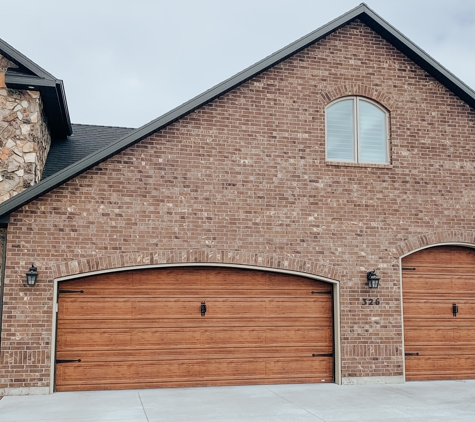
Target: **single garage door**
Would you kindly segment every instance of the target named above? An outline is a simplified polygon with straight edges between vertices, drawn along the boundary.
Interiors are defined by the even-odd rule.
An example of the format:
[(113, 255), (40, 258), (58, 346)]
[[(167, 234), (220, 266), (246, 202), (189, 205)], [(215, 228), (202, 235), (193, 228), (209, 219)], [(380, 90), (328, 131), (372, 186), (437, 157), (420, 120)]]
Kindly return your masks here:
[(475, 379), (475, 250), (456, 246), (441, 246), (423, 250), (406, 257), (402, 260), (403, 272), (403, 290), (406, 376), (407, 380)]
[(333, 382), (333, 347), (332, 288), (330, 284), (296, 276), (251, 270), (213, 267), (183, 267), (177, 268), (136, 270), (104, 274), (59, 283), (56, 359), (56, 391), (96, 390), (190, 386), (324, 382)]

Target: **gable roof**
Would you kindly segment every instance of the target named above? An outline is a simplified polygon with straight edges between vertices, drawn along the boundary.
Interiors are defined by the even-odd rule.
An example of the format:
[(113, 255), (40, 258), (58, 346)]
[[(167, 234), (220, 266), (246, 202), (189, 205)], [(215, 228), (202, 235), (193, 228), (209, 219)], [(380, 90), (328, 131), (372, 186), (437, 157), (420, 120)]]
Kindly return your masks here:
[(8, 68), (5, 77), (5, 85), (9, 88), (13, 89), (39, 91), (43, 102), (44, 111), (47, 118), (50, 131), (53, 140), (70, 135), (72, 131), (63, 82), (59, 80), (4, 41), (0, 39), (0, 54), (18, 66), (18, 68)]
[(0, 218), (4, 218), (17, 209), (118, 153), (140, 141), (156, 131), (162, 129), (210, 102), (252, 78), (286, 59), (353, 21), (359, 19), (459, 97), (471, 107), (475, 109), (475, 92), (369, 8), (363, 3), (350, 11), (255, 64), (158, 118), (128, 134), (115, 142), (96, 151), (11, 198), (0, 205)]

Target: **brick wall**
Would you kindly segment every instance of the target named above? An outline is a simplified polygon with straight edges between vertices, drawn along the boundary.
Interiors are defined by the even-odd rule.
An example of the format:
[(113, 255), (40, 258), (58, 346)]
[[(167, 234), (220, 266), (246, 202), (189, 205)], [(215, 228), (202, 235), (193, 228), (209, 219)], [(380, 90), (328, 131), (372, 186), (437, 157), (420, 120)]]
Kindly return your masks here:
[[(61, 186), (12, 215), (8, 236), (3, 346), (0, 387), (48, 386), (54, 277), (96, 269), (144, 263), (213, 261), (217, 250), (241, 264), (262, 257), (263, 266), (289, 265), (314, 274), (339, 278), (341, 289), (342, 377), (387, 376), (402, 375), (403, 368), (399, 260), (402, 252), (435, 239), (474, 239), (473, 209), (475, 197), (473, 188), (475, 112), (360, 22), (347, 26), (204, 107)], [(340, 165), (325, 162), (325, 107), (332, 99), (349, 94), (366, 95), (382, 103), (390, 110), (391, 161), (389, 165)], [(370, 293), (364, 285), (366, 271), (376, 269), (382, 280), (377, 294), (382, 304), (377, 307), (361, 307), (361, 299)], [(34, 290), (22, 287), (22, 278), (32, 261), (39, 267), (40, 279)]]

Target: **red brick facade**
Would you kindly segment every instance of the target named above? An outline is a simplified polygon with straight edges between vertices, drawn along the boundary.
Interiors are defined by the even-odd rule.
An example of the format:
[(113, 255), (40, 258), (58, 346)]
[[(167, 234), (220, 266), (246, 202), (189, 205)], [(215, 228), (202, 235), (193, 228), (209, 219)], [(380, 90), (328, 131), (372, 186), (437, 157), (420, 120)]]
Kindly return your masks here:
[[(403, 376), (403, 341), (399, 257), (427, 245), (449, 242), (475, 244), (473, 172), (474, 162), (475, 111), (362, 23), (356, 22), (348, 25), (182, 119), (39, 198), (11, 216), (8, 233), (0, 388), (49, 387), (54, 278), (133, 265), (202, 262), (231, 263), (273, 268), (281, 268), (337, 280), (340, 286), (342, 377)], [(384, 105), (390, 112), (390, 164), (383, 165), (325, 163), (325, 106), (333, 100), (346, 95), (364, 95)], [(382, 303), (377, 307), (363, 307), (360, 300), (374, 295), (365, 285), (366, 272), (375, 268), (382, 279), (377, 295)], [(34, 289), (24, 287), (21, 279), (33, 261), (41, 274)]]

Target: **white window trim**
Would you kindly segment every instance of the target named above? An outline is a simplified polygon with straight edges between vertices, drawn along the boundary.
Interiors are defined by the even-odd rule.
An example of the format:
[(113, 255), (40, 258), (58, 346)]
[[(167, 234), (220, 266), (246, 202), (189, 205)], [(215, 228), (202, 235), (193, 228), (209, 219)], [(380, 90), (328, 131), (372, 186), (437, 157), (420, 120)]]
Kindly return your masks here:
[[(390, 148), (389, 123), (390, 123), (388, 110), (378, 103), (368, 98), (359, 96), (348, 96), (346, 97), (342, 97), (329, 103), (325, 108), (325, 157), (326, 161), (331, 162), (353, 163), (365, 165), (366, 164), (377, 164), (381, 165), (390, 164), (390, 154), (389, 152)], [(336, 103), (346, 100), (353, 100), (353, 121), (355, 149), (356, 159), (350, 160), (328, 158), (327, 153), (328, 149), (327, 126), (327, 110)], [(361, 101), (368, 102), (382, 111), (385, 116), (385, 125), (386, 153), (385, 162), (361, 162), (360, 159), (359, 126), (359, 102)]]

